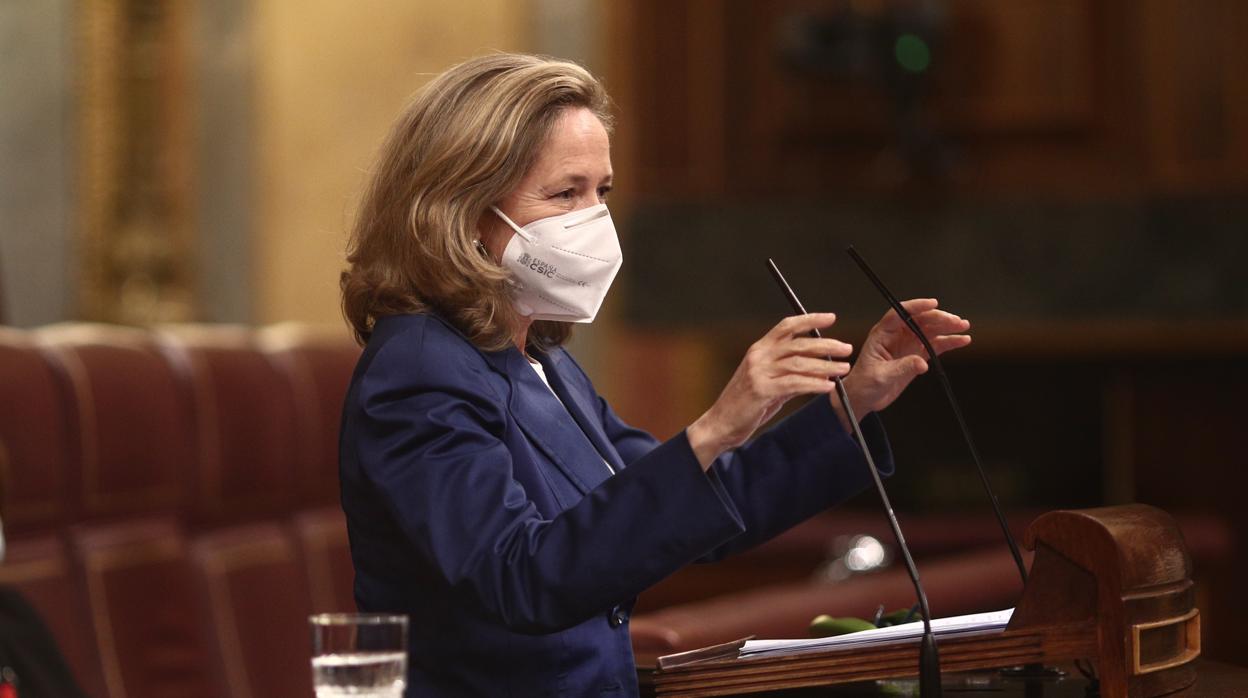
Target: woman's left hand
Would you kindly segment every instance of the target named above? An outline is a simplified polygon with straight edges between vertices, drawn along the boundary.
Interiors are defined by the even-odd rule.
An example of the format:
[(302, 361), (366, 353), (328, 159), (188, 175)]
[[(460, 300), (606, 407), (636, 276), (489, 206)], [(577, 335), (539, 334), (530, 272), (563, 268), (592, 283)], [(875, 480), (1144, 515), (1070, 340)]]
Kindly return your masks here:
[[(894, 401), (913, 379), (928, 370), (926, 350), (897, 314), (891, 309), (873, 326), (851, 371), (842, 381), (856, 414), (861, 418), (870, 412), (882, 410)], [(938, 354), (970, 344), (969, 321), (939, 309), (937, 299), (913, 299), (901, 303), (925, 334)], [(839, 397), (833, 392), (832, 399), (838, 413), (842, 412)]]

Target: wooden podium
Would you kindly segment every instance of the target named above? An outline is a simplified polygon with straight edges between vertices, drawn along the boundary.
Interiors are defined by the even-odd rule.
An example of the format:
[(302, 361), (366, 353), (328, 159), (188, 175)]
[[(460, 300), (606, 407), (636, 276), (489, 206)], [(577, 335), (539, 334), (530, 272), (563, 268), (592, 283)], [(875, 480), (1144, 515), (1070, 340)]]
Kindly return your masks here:
[[(1027, 583), (1006, 630), (938, 640), (942, 670), (947, 673), (1031, 664), (1089, 660), (1095, 664), (1104, 698), (1158, 696), (1191, 686), (1196, 680), (1193, 662), (1200, 653), (1200, 625), (1188, 552), (1178, 528), (1168, 513), (1139, 504), (1082, 510), (1049, 512), (1032, 522), (1023, 544), (1036, 552)], [(890, 645), (813, 651), (795, 655), (740, 658), (735, 656), (682, 663), (677, 658), (662, 658), (653, 678), (657, 696), (719, 696), (915, 676), (918, 671), (918, 641), (911, 640)]]

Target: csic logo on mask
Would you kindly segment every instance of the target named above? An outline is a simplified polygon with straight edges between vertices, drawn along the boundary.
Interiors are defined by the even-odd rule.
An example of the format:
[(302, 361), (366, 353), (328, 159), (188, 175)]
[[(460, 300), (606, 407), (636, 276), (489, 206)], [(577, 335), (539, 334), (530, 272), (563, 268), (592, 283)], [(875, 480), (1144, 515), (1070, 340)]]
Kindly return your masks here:
[(550, 278), (554, 278), (557, 274), (557, 267), (549, 264), (535, 257), (532, 257), (529, 253), (525, 252), (518, 257), (517, 262), (522, 266), (526, 267), (540, 275)]

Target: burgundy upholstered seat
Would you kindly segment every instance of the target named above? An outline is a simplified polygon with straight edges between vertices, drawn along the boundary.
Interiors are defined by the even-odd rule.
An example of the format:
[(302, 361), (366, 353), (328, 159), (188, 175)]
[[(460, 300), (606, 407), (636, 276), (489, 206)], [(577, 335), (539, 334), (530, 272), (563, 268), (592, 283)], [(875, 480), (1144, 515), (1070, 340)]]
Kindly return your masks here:
[(65, 402), (52, 367), (36, 345), (32, 334), (19, 330), (0, 327), (0, 392), (4, 397), (0, 401), (0, 471), (4, 481), (0, 493), (5, 529), (11, 535), (38, 529), (48, 529), (65, 523), (68, 514), (67, 477), (71, 441)]
[(71, 324), (41, 328), (35, 335), (55, 367), (66, 399), (73, 448), (70, 478), (77, 502), (76, 520), (178, 511), (184, 500), (189, 463), (195, 450), (189, 407), (168, 362), (162, 357), (150, 334), (142, 330), (106, 325)]
[(305, 574), (294, 542), (284, 527), (270, 523), (237, 526), (204, 534), (193, 543), (192, 557), (197, 574), (202, 606), (208, 610), (207, 623), (215, 640), (212, 655), (216, 659), (211, 673), (216, 679), (217, 694), (246, 698), (311, 695), (310, 642), (307, 617), (311, 611)]
[(259, 333), (261, 346), (287, 382), (293, 395), (300, 434), (299, 459), (296, 465), (301, 502), (304, 507), (316, 507), (339, 503), (337, 460), (338, 436), (343, 402), (352, 373), (360, 354), (360, 348), (344, 330), (339, 330), (286, 323), (262, 329)]
[(89, 621), (81, 623), (83, 631), (90, 627), (98, 644), (108, 698), (194, 698), (221, 695), (210, 688), (202, 623), (196, 612), (197, 598), (185, 539), (181, 527), (167, 517), (81, 527), (72, 532), (73, 551), (88, 593)]
[(200, 524), (215, 524), (286, 515), (293, 509), (296, 498), (295, 464), (298, 445), (293, 400), (286, 382), (255, 344), (253, 332), (248, 328), (233, 326), (186, 325), (163, 328), (159, 340), (188, 400), (192, 404), (199, 444), (194, 462), (195, 486), (192, 516)]
[(340, 507), (328, 507), (323, 509), (304, 512), (295, 517), (295, 527), (308, 577), (314, 612), (356, 612), (353, 589), (354, 575), (344, 515)]

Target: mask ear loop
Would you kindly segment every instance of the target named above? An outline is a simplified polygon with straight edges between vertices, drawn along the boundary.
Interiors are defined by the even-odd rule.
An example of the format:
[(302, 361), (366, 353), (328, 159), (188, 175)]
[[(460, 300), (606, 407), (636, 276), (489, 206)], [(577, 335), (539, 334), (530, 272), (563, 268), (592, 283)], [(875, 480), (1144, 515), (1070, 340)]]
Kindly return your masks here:
[(516, 234), (526, 241), (532, 241), (532, 237), (516, 224), (498, 208), (495, 206), (491, 205), (490, 210), (500, 217), (504, 222), (514, 230)]
[[(525, 240), (529, 239), (513, 222), (494, 205), (490, 205), (489, 209), (518, 233), (520, 233)], [(501, 260), (495, 260), (480, 238), (474, 239), (474, 246), (481, 255), (488, 260), (497, 264)]]

